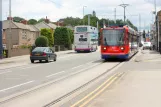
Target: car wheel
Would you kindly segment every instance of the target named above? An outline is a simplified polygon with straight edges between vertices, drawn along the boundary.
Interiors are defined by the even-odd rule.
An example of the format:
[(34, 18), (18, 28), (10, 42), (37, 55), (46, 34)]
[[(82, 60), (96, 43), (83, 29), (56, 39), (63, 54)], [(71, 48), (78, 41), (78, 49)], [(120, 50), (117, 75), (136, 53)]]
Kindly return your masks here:
[(34, 60), (31, 60), (31, 63), (34, 63)]
[(42, 61), (43, 60), (39, 60), (40, 64)]
[(47, 62), (49, 62), (49, 56), (46, 61)]
[(55, 56), (54, 61), (56, 61), (56, 57)]

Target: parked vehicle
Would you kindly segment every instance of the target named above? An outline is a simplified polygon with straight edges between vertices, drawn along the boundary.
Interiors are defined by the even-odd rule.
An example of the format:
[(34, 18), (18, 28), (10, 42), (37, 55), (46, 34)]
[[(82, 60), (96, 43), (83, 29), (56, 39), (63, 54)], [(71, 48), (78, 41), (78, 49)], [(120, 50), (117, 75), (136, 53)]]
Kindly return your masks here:
[(134, 49), (138, 49), (138, 46), (137, 42), (133, 42), (135, 43), (132, 43), (132, 48)]
[(143, 50), (148, 49), (152, 50), (152, 46), (151, 42), (144, 42), (143, 46)]
[(74, 35), (74, 40), (75, 50), (76, 52), (85, 51), (92, 52), (97, 50), (98, 42), (98, 29), (95, 27), (89, 26), (85, 25), (87, 26), (81, 25), (83, 26), (75, 26)]
[(31, 64), (32, 62), (33, 64), (35, 60), (40, 60), (38, 61), (42, 62), (42, 60), (46, 60), (44, 61), (49, 62), (51, 60), (56, 61), (57, 56), (54, 52), (50, 47), (37, 47), (31, 52), (30, 57)]
[[(137, 32), (133, 29), (128, 26), (109, 26), (111, 27), (103, 28), (101, 30), (101, 58), (107, 60), (110, 58), (115, 58), (124, 59), (124, 60), (128, 59), (138, 51), (137, 44)], [(134, 47), (136, 48), (133, 48)]]

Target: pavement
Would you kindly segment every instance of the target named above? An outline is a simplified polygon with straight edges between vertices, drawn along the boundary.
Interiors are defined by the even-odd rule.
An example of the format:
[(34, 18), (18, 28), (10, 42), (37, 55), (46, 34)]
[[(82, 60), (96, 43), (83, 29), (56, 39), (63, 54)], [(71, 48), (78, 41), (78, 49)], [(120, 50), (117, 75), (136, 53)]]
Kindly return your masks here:
[(161, 78), (161, 56), (158, 52), (146, 50), (143, 50), (132, 60), (120, 67), (116, 72), (125, 72), (125, 75), (118, 80), (117, 80), (109, 86), (108, 87), (107, 86), (105, 91), (100, 94), (94, 99), (87, 104), (86, 107), (161, 107), (161, 100), (160, 102), (161, 96), (161, 82), (160, 84)]

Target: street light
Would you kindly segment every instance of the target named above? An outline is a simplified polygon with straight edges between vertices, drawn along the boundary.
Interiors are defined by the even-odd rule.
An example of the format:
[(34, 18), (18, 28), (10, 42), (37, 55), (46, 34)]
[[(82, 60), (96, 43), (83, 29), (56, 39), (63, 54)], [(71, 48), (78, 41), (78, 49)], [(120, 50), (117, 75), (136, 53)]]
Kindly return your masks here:
[(125, 9), (128, 5), (129, 7), (129, 4), (120, 4), (119, 6), (123, 7), (124, 9), (124, 23), (126, 19), (125, 13)]
[(84, 24), (84, 8), (88, 6), (83, 6), (83, 26)]

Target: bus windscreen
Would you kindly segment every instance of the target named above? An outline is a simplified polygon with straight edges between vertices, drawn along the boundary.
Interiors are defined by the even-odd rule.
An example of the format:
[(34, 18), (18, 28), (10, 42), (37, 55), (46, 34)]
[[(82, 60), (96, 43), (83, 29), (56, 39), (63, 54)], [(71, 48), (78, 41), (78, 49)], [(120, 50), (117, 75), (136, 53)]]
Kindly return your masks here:
[(78, 32), (87, 32), (87, 27), (77, 27), (76, 30)]

